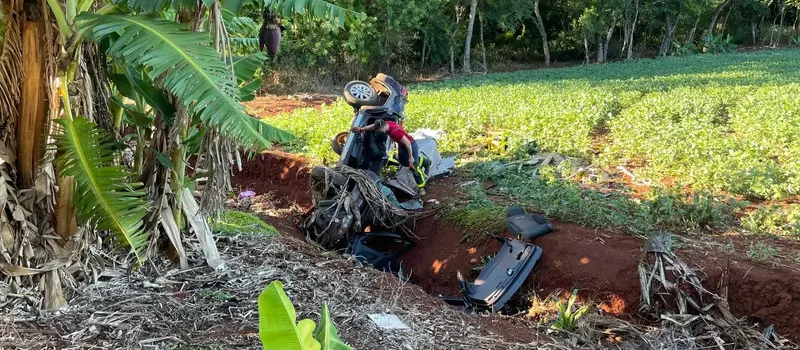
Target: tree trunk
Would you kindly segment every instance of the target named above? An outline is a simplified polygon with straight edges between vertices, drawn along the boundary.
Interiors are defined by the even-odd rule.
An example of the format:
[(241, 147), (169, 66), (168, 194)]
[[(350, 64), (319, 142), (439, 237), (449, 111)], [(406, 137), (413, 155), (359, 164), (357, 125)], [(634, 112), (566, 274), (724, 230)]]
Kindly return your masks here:
[(477, 10), (477, 0), (471, 0), (469, 18), (467, 26), (467, 31), (466, 35), (465, 44), (463, 64), (463, 73), (471, 73), (471, 44), (474, 26), (475, 19)]
[(705, 42), (710, 42), (713, 37), (714, 28), (721, 12), (728, 3), (732, 0), (726, 0), (718, 5), (713, 15), (709, 24), (708, 30), (705, 37)]
[(776, 42), (775, 37), (776, 30), (775, 28), (777, 24), (778, 16), (775, 16), (773, 19), (773, 24), (770, 31), (770, 47), (774, 47), (773, 48), (776, 46)]
[(633, 36), (636, 23), (638, 19), (639, 6), (639, 0), (634, 0), (632, 9), (628, 7), (625, 11), (623, 22), (623, 44), (620, 53), (620, 57), (624, 56), (630, 60), (633, 56)]
[(691, 29), (684, 43), (685, 44), (692, 43), (695, 41), (696, 31), (697, 28), (702, 15), (702, 13), (698, 14), (692, 28)]
[(751, 31), (752, 41), (753, 45), (757, 45), (757, 29), (758, 23), (757, 21), (753, 21), (752, 23), (751, 21)]
[(728, 10), (724, 18), (723, 23), (721, 28), (720, 33), (724, 33), (724, 32), (726, 28), (727, 22), (730, 14), (735, 5), (733, 2), (728, 8)]
[(450, 73), (453, 74), (455, 73), (455, 50), (456, 38), (459, 27), (461, 15), (463, 11), (463, 7), (456, 5), (455, 8), (455, 25), (451, 32), (450, 53)]
[(583, 35), (584, 49), (586, 50), (584, 51), (585, 55), (585, 64), (588, 64), (590, 61), (589, 47), (589, 43), (585, 33)]
[(640, 12), (639, 5), (639, 0), (634, 0), (635, 8), (634, 17), (633, 22), (630, 29), (630, 38), (628, 43), (627, 54), (627, 59), (633, 59), (633, 44), (634, 40), (635, 28), (638, 20), (639, 10)]
[(786, 9), (786, 5), (785, 1), (784, 1), (781, 7), (780, 14), (780, 21), (778, 29), (778, 33), (775, 46), (780, 45), (781, 39), (781, 37), (783, 33), (783, 28), (785, 17)]
[[(19, 118), (17, 123), (18, 159), (18, 170), (20, 174), (20, 189), (33, 188), (36, 172), (43, 154), (45, 127), (47, 116), (46, 92), (45, 67), (44, 30), (38, 9), (28, 11), (22, 22), (22, 70), (24, 77), (22, 85)], [(25, 4), (32, 7), (37, 5)]]
[(479, 13), (480, 25), (479, 32), (480, 36), (481, 48), (482, 62), (484, 70), (483, 72), (484, 74), (488, 73), (488, 67), (486, 57), (486, 50), (484, 38), (484, 32), (483, 28), (484, 24), (483, 17), (483, 13)]
[(666, 19), (666, 26), (665, 35), (662, 41), (659, 52), (659, 56), (666, 56), (670, 52), (674, 36), (677, 26), (677, 18), (670, 14)]
[(539, 0), (534, 0), (534, 11), (536, 19), (536, 24), (543, 41), (543, 51), (545, 58), (545, 66), (550, 68), (550, 57), (548, 41), (547, 36), (539, 9)]
[(604, 63), (604, 57), (605, 59), (604, 50), (604, 45), (603, 47), (604, 42), (601, 35), (596, 35), (596, 42), (598, 47), (597, 52), (597, 58), (596, 56), (597, 63)]
[(423, 40), (421, 56), (420, 63), (420, 70), (423, 70), (425, 63), (426, 48), (427, 44), (428, 37), (426, 32), (423, 32)]
[(610, 42), (611, 39), (613, 35), (613, 30), (615, 29), (616, 25), (616, 20), (614, 20), (611, 26), (608, 31), (605, 41), (603, 53), (603, 61), (606, 62), (608, 61), (608, 49)]

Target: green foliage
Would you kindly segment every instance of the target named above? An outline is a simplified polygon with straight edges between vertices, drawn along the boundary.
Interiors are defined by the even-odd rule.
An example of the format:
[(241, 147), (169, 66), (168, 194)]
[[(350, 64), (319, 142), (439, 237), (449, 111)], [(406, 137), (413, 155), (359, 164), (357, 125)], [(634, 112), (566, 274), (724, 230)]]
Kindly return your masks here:
[(785, 206), (774, 206), (776, 205), (763, 206), (749, 213), (742, 220), (742, 226), (747, 229), (753, 232), (766, 234), (800, 236), (800, 204), (793, 204)]
[(505, 228), (505, 208), (495, 205), (488, 197), (481, 186), (477, 184), (469, 187), (469, 194), (470, 200), (468, 205), (461, 207), (451, 208), (444, 217), (448, 220), (457, 223), (462, 229), (462, 242), (468, 242), (479, 238), (484, 234), (500, 234)]
[(762, 242), (755, 242), (750, 245), (747, 253), (749, 257), (760, 262), (764, 263), (768, 263), (774, 266), (779, 265), (779, 257), (778, 259), (779, 250), (769, 245)]
[(579, 308), (575, 309), (574, 304), (577, 298), (577, 289), (572, 291), (572, 292), (566, 305), (558, 298), (554, 297), (555, 300), (558, 317), (551, 325), (551, 329), (557, 330), (570, 331), (574, 330), (576, 328), (578, 319), (584, 315), (589, 309), (589, 305), (583, 305)]
[(212, 232), (221, 235), (226, 236), (242, 234), (250, 234), (279, 235), (278, 231), (273, 227), (254, 215), (244, 212), (232, 210), (227, 210), (222, 212), (219, 219), (209, 218), (209, 222)]
[(271, 147), (271, 141), (287, 141), (292, 139), (290, 134), (248, 116), (238, 101), (239, 95), (238, 89), (230, 77), (231, 71), (219, 57), (219, 55), (211, 46), (205, 45), (207, 38), (205, 34), (188, 32), (186, 26), (172, 22), (144, 16), (102, 15), (87, 14), (78, 17), (82, 22), (82, 28), (91, 29), (93, 40), (114, 39), (114, 43), (108, 50), (110, 54), (130, 65), (145, 67), (150, 71), (150, 76), (160, 76), (166, 73), (162, 87), (178, 98), (190, 114), (199, 116), (203, 123), (222, 132), (252, 149), (265, 149)]
[(336, 24), (340, 27), (344, 27), (346, 23), (351, 23), (365, 18), (364, 14), (349, 10), (326, 1), (320, 0), (263, 0), (266, 6), (275, 9), (285, 17), (290, 19), (295, 14), (302, 15), (308, 13), (312, 14), (315, 18), (329, 20)]
[[(795, 140), (800, 131), (800, 104), (796, 104), (800, 83), (800, 50), (784, 50), (741, 54), (700, 55), (566, 68), (475, 76), (410, 86), (406, 125), (410, 131), (421, 127), (446, 130), (438, 144), (442, 153), (456, 153), (474, 163), (474, 172), (484, 178), (492, 178), (511, 196), (559, 218), (593, 226), (624, 227), (640, 235), (667, 227), (682, 231), (707, 228), (722, 229), (733, 224), (733, 215), (742, 205), (725, 199), (725, 195), (739, 195), (751, 200), (785, 198), (796, 195), (800, 185), (800, 144)], [(582, 157), (594, 165), (609, 169), (625, 164), (638, 178), (651, 179), (657, 187), (680, 186), (697, 194), (686, 195), (676, 191), (656, 192), (640, 203), (618, 193), (608, 194), (584, 189), (576, 184), (555, 179), (532, 176), (531, 172), (495, 171), (495, 166), (507, 159), (526, 157), (528, 149)], [(319, 161), (338, 159), (329, 146), (330, 138), (349, 127), (353, 110), (342, 100), (320, 111), (304, 110), (269, 120), (300, 137), (290, 148)], [(504, 151), (489, 152), (483, 139), (494, 133), (503, 135)], [(598, 134), (605, 137), (602, 143), (596, 143)]]
[(140, 251), (147, 245), (148, 236), (144, 229), (144, 218), (148, 210), (142, 184), (131, 182), (126, 168), (115, 165), (115, 142), (92, 122), (82, 117), (77, 117), (73, 120), (65, 119), (57, 120), (62, 129), (56, 136), (55, 143), (59, 150), (59, 155), (56, 162), (61, 176), (74, 176), (76, 188), (76, 214), (81, 223), (94, 225), (99, 230), (108, 230), (115, 234), (117, 242), (121, 247), (129, 247), (141, 263)]
[(714, 54), (734, 52), (736, 46), (733, 42), (732, 38), (729, 33), (723, 40), (723, 34), (718, 34), (720, 35), (713, 36), (710, 41), (704, 42), (704, 45), (702, 49), (704, 53), (714, 53)]
[(320, 324), (315, 328), (315, 322), (307, 318), (297, 322), (296, 312), (291, 302), (283, 290), (283, 284), (279, 281), (272, 281), (258, 297), (259, 315), (259, 334), (264, 350), (344, 350), (353, 349), (339, 339), (334, 325), (330, 317), (327, 305), (323, 303), (323, 308), (320, 314)]

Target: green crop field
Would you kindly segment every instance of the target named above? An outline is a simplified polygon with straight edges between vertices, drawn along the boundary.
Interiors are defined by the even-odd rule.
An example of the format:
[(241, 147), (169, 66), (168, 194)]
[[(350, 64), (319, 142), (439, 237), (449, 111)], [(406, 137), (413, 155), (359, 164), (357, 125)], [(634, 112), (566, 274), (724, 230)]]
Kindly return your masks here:
[[(800, 235), (800, 205), (796, 203), (800, 182), (800, 50), (783, 50), (730, 55), (701, 55), (555, 69), (478, 76), (410, 86), (406, 126), (410, 130), (422, 127), (447, 131), (440, 143), (443, 152), (461, 153), (477, 176), (491, 176), (514, 198), (562, 218), (593, 225), (621, 227), (640, 234), (661, 229), (724, 229), (741, 226), (752, 232)], [(582, 158), (596, 166), (611, 170), (623, 164), (639, 178), (671, 186), (657, 187), (647, 199), (633, 199), (621, 192), (609, 197), (546, 174), (535, 178), (510, 171), (499, 173), (486, 166), (524, 156), (529, 145), (534, 141), (540, 151)], [(290, 148), (319, 161), (337, 159), (330, 149), (330, 137), (349, 126), (353, 110), (341, 100), (319, 112), (305, 109), (269, 121), (294, 133), (300, 140)], [(482, 141), (489, 134), (501, 136), (507, 148), (492, 152), (481, 149)], [(743, 200), (756, 204), (744, 211)]]

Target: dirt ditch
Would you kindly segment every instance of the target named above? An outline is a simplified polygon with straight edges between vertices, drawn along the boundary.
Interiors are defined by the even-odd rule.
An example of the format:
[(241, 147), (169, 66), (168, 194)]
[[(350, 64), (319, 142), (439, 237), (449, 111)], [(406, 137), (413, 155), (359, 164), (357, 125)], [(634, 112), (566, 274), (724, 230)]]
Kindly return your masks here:
[[(605, 230), (589, 228), (569, 223), (554, 222), (556, 231), (534, 242), (543, 249), (543, 254), (527, 284), (519, 294), (545, 297), (556, 291), (565, 291), (578, 288), (581, 296), (598, 304), (603, 312), (629, 321), (640, 322), (645, 321), (637, 314), (641, 295), (637, 266), (645, 254), (642, 239)], [(793, 311), (800, 308), (800, 272), (786, 267), (768, 267), (750, 260), (742, 253), (726, 254), (702, 242), (682, 246), (678, 253), (707, 276), (704, 283), (708, 290), (720, 294), (726, 290), (731, 310), (738, 317), (744, 317), (763, 328), (773, 323), (779, 333), (796, 342), (800, 341), (800, 315)], [(492, 256), (500, 247), (500, 243), (492, 238), (462, 243), (462, 230), (456, 225), (440, 217), (430, 216), (418, 221), (416, 233), (421, 243), (402, 257), (406, 269), (411, 271), (411, 280), (435, 297), (458, 295), (457, 271), (467, 274), (478, 265), (482, 256)], [(250, 189), (259, 193), (274, 192), (279, 200), (285, 203), (293, 202), (306, 209), (312, 204), (307, 193), (308, 167), (304, 159), (280, 152), (269, 152), (257, 156), (243, 165), (243, 171), (232, 178), (234, 185), (241, 189)], [(462, 179), (451, 177), (434, 181), (426, 198), (442, 201), (458, 198)], [(267, 221), (277, 226), (286, 234), (302, 236), (296, 226), (296, 218), (278, 217), (265, 217)], [(702, 241), (714, 241), (718, 238), (704, 237)]]
[[(644, 241), (638, 238), (605, 230), (589, 228), (569, 223), (555, 222), (556, 231), (535, 241), (544, 252), (527, 284), (519, 294), (547, 296), (554, 292), (578, 288), (582, 297), (597, 303), (603, 312), (626, 320), (638, 322), (644, 321), (637, 313), (641, 294), (637, 266), (645, 254), (642, 248)], [(706, 275), (705, 285), (710, 291), (722, 294), (726, 288), (731, 311), (738, 317), (747, 317), (749, 321), (764, 327), (774, 324), (778, 332), (794, 341), (800, 341), (800, 315), (792, 311), (800, 308), (800, 275), (797, 271), (783, 267), (767, 267), (735, 254), (729, 255), (701, 245), (683, 247), (677, 252)], [(462, 242), (462, 231), (458, 226), (439, 217), (429, 216), (418, 222), (416, 233), (421, 243), (402, 257), (405, 268), (411, 271), (411, 280), (435, 297), (457, 295), (458, 291), (457, 271), (467, 274), (478, 265), (482, 256), (492, 256), (500, 247), (500, 243), (492, 239), (485, 239), (472, 242)], [(242, 189), (251, 189), (257, 192), (274, 192), (280, 201), (296, 203), (307, 210), (312, 203), (306, 191), (309, 169), (304, 159), (280, 152), (268, 152), (244, 163), (244, 170), (233, 178), (234, 185)], [(458, 184), (462, 179), (452, 177), (434, 181), (427, 197), (443, 201), (448, 198), (458, 198), (460, 191)], [(300, 237), (300, 233), (295, 224), (296, 218), (270, 217), (266, 220), (277, 225), (283, 232)]]

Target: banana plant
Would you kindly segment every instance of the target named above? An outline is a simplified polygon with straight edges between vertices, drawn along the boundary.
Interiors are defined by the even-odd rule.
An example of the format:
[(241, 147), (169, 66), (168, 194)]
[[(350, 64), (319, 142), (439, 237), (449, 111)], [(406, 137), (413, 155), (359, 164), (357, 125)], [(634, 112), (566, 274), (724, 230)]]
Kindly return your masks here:
[(264, 350), (352, 350), (352, 348), (343, 342), (338, 336), (335, 326), (331, 320), (327, 304), (323, 304), (319, 325), (315, 325), (314, 321), (310, 319), (304, 319), (298, 322), (294, 307), (284, 291), (281, 281), (272, 281), (259, 296), (258, 300), (259, 316), (259, 334)]
[[(195, 186), (193, 180), (203, 176), (218, 176), (217, 184), (227, 184), (231, 165), (218, 163), (229, 156), (211, 155), (209, 143), (222, 138), (252, 151), (267, 149), (275, 142), (288, 142), (293, 136), (248, 115), (240, 102), (252, 99), (260, 84), (260, 68), (270, 57), (259, 52), (241, 57), (232, 57), (231, 42), (225, 24), (235, 30), (251, 30), (255, 23), (240, 14), (244, 0), (46, 0), (58, 28), (57, 34), (62, 50), (58, 57), (59, 94), (64, 112), (53, 137), (58, 156), (55, 164), (63, 187), (74, 188), (75, 195), (63, 198), (66, 215), (74, 215), (82, 225), (90, 225), (114, 234), (117, 244), (128, 248), (142, 262), (142, 251), (149, 241), (148, 234), (154, 230), (165, 232), (180, 253), (181, 238), (174, 232), (184, 230), (186, 220), (197, 223), (196, 213), (186, 213), (184, 200), (195, 201), (191, 196), (175, 195)], [(70, 96), (70, 86), (84, 61), (95, 59), (80, 52), (88, 45), (94, 45), (109, 58), (106, 67), (101, 67), (108, 77), (105, 82), (114, 96), (100, 100), (112, 113), (112, 121), (97, 120), (103, 115), (82, 115), (80, 108), (71, 106), (71, 101), (87, 97), (90, 91), (79, 91), (77, 96)], [(309, 13), (342, 24), (359, 16), (353, 12), (323, 1), (259, 1), (254, 4), (270, 11), (290, 15)], [(218, 170), (211, 174), (201, 169), (192, 177), (187, 175), (188, 160), (196, 155), (198, 159), (211, 159), (204, 167)], [(134, 141), (133, 174), (120, 161), (119, 150)], [(191, 225), (194, 230), (203, 230), (203, 226)], [(277, 53), (277, 46), (267, 50), (273, 54)], [(164, 203), (173, 209), (164, 211)], [(56, 220), (70, 222), (69, 217)], [(105, 129), (100, 125), (112, 125)]]

